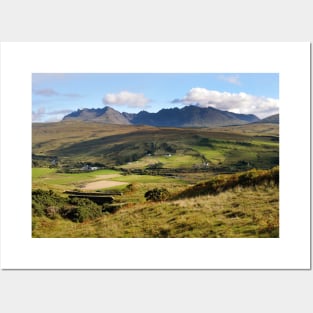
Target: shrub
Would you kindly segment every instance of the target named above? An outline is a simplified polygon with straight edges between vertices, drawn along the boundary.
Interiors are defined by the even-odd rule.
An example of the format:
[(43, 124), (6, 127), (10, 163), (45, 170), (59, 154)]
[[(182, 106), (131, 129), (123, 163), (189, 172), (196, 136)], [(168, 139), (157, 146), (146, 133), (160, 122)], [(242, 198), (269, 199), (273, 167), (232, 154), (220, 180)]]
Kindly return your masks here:
[(125, 191), (130, 192), (136, 191), (138, 188), (138, 184), (134, 183), (130, 183), (132, 184), (127, 185), (125, 189)]
[(32, 212), (34, 216), (41, 216), (46, 215), (46, 208), (51, 207), (59, 207), (63, 206), (66, 202), (66, 199), (65, 199), (57, 194), (53, 191), (51, 190), (47, 191), (39, 189), (37, 189), (32, 191)]
[(32, 215), (35, 216), (43, 216), (45, 214), (44, 211), (44, 207), (39, 203), (33, 200), (32, 203)]
[(51, 219), (55, 219), (57, 216), (59, 212), (59, 208), (55, 206), (50, 206), (44, 209), (44, 211), (45, 215), (49, 218)]
[(88, 199), (82, 198), (74, 198), (68, 199), (60, 196), (52, 190), (47, 191), (39, 189), (32, 191), (32, 210), (33, 216), (45, 216), (49, 218), (54, 219), (59, 215), (64, 218), (67, 218), (75, 222), (82, 222), (88, 220), (97, 218), (102, 216), (102, 207)]
[(170, 195), (170, 194), (167, 189), (163, 188), (154, 188), (154, 189), (147, 191), (144, 195), (147, 201), (163, 201), (168, 199)]
[(208, 138), (201, 138), (199, 141), (198, 145), (212, 148), (214, 147), (210, 139)]
[(158, 163), (150, 164), (146, 167), (148, 168), (146, 169), (159, 169), (163, 168), (164, 164), (161, 162), (156, 162)]
[(70, 219), (74, 222), (83, 222), (88, 220), (95, 219), (102, 216), (102, 208), (90, 200), (89, 199), (77, 198), (71, 198), (69, 202), (69, 203), (74, 206), (68, 207), (64, 207), (59, 210), (60, 215), (64, 218)]

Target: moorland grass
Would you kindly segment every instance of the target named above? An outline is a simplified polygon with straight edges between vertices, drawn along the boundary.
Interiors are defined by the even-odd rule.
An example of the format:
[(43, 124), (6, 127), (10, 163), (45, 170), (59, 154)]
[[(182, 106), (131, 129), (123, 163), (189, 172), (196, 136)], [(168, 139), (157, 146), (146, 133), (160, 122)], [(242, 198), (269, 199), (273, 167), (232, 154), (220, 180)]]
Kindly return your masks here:
[(174, 198), (178, 199), (183, 198), (189, 198), (209, 194), (215, 195), (233, 188), (240, 187), (246, 187), (264, 185), (279, 186), (279, 167), (277, 166), (269, 170), (258, 170), (254, 169), (247, 171), (229, 175), (229, 174), (222, 175), (218, 175), (213, 177), (209, 180), (204, 182), (199, 183), (186, 189), (180, 193), (175, 195)]
[[(185, 188), (181, 185), (174, 186), (169, 183), (135, 183), (129, 186), (127, 191), (117, 200), (126, 204), (114, 214), (106, 214), (94, 220), (88, 221), (77, 225), (59, 218), (53, 220), (38, 216), (33, 216), (33, 237), (94, 237), (111, 238), (125, 237), (150, 238), (169, 237), (173, 238), (190, 237), (204, 238), (279, 237), (279, 200), (278, 179), (279, 171), (278, 167), (271, 170), (253, 170), (237, 174), (217, 176), (206, 182)], [(147, 202), (144, 198), (147, 191), (152, 190), (161, 186), (173, 194), (172, 200), (153, 202)]]
[(194, 237), (199, 238), (240, 238), (279, 237), (279, 220), (278, 187), (258, 186), (256, 187), (240, 188), (238, 187), (215, 196), (210, 195), (180, 200), (152, 203), (131, 204), (121, 209), (116, 214), (105, 214), (102, 218), (78, 224), (60, 218), (52, 220), (45, 217), (41, 218), (37, 217), (33, 218), (33, 237), (80, 237), (103, 238), (159, 238), (163, 237), (178, 238)]

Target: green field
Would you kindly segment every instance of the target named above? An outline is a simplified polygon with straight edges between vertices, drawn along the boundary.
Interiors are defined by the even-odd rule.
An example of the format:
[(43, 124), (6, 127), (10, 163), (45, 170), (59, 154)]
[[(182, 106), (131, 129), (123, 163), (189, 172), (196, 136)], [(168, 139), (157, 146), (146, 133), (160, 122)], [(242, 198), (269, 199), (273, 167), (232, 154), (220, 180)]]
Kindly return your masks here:
[(37, 188), (48, 189), (67, 190), (65, 189), (78, 188), (80, 185), (97, 180), (97, 176), (102, 175), (119, 174), (119, 171), (107, 169), (90, 172), (78, 173), (58, 173), (57, 169), (43, 168), (32, 168), (32, 179), (33, 189)]
[(199, 154), (204, 156), (210, 163), (211, 164), (216, 165), (225, 161), (226, 156), (225, 155), (224, 156), (225, 152), (224, 150), (220, 148), (216, 148), (214, 149), (209, 147), (199, 146), (193, 146), (192, 148), (199, 153)]
[[(56, 190), (61, 191), (73, 189), (79, 189), (85, 184), (91, 182), (105, 180), (112, 181), (125, 182), (128, 184), (145, 184), (142, 189), (144, 190), (152, 186), (159, 184), (168, 184), (173, 185), (173, 183), (178, 184), (187, 184), (182, 180), (176, 179), (174, 183), (173, 179), (161, 176), (149, 175), (121, 175), (120, 171), (112, 170), (99, 170), (91, 172), (81, 173), (57, 173), (57, 169), (41, 168), (32, 168), (33, 177), (32, 181), (33, 189)], [(111, 178), (99, 177), (105, 175), (110, 175), (115, 173), (116, 177)], [(123, 189), (127, 186), (120, 186), (118, 187), (114, 187), (113, 189)], [(107, 189), (112, 189), (111, 187)]]
[(200, 156), (189, 155), (179, 154), (167, 154), (169, 155), (151, 156), (145, 156), (138, 160), (138, 161), (127, 163), (129, 164), (123, 165), (123, 168), (129, 169), (134, 168), (141, 168), (148, 167), (154, 164), (158, 163), (162, 163), (164, 167), (169, 168), (189, 167), (194, 164), (201, 164), (201, 160)]
[(44, 178), (46, 178), (56, 173), (56, 169), (50, 168), (32, 168), (32, 174), (33, 182), (35, 181), (39, 181), (39, 179)]

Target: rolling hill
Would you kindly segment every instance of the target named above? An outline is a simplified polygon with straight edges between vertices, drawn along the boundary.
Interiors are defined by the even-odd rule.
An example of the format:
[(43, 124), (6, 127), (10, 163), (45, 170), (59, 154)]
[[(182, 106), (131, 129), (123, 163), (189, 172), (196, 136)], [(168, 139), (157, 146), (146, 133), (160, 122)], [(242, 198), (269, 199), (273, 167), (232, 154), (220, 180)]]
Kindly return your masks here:
[(252, 123), (239, 126), (230, 126), (213, 129), (209, 128), (173, 128), (133, 125), (119, 125), (77, 121), (65, 121), (56, 123), (33, 123), (33, 144), (32, 148), (33, 156), (40, 164), (40, 158), (48, 158), (52, 159), (56, 157), (64, 163), (71, 164), (82, 162), (98, 162), (104, 164), (108, 167), (113, 166), (119, 166), (142, 169), (161, 162), (167, 168), (185, 168), (200, 167), (206, 164), (211, 168), (215, 168), (227, 171), (234, 169), (244, 169), (249, 167), (264, 168), (270, 168), (278, 164), (279, 137), (278, 133), (279, 125), (271, 124)]
[[(141, 125), (124, 125), (120, 115), (109, 109), (94, 110), (77, 113), (78, 121), (74, 117), (61, 122), (32, 124), (32, 151), (33, 155), (32, 184), (32, 237), (75, 238), (83, 237), (96, 238), (182, 238), (193, 237), (198, 238), (279, 237), (279, 168), (275, 166), (279, 165), (279, 124), (271, 123), (251, 123), (232, 126), (198, 128), (164, 127)], [(63, 191), (85, 188), (86, 184), (97, 182), (104, 179), (113, 182), (124, 182), (120, 195), (114, 196), (113, 211), (105, 206), (100, 206), (87, 199), (67, 198)], [(168, 190), (169, 198), (159, 201), (146, 199), (146, 193), (158, 189)], [(92, 171), (81, 171), (82, 165), (91, 164), (99, 169)], [(129, 123), (136, 115), (123, 115)], [(96, 187), (102, 192), (109, 191), (106, 187)], [(97, 121), (105, 118), (109, 123)]]

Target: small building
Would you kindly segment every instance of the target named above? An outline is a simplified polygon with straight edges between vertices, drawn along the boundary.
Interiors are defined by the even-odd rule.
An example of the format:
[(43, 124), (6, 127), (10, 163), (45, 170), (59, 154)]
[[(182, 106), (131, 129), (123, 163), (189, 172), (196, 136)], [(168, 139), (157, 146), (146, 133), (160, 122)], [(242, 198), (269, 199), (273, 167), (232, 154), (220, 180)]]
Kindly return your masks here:
[(51, 162), (51, 166), (57, 166), (58, 164), (58, 160), (56, 159), (52, 159)]
[(87, 164), (86, 164), (80, 169), (83, 171), (94, 171), (99, 169), (99, 167), (93, 167)]

